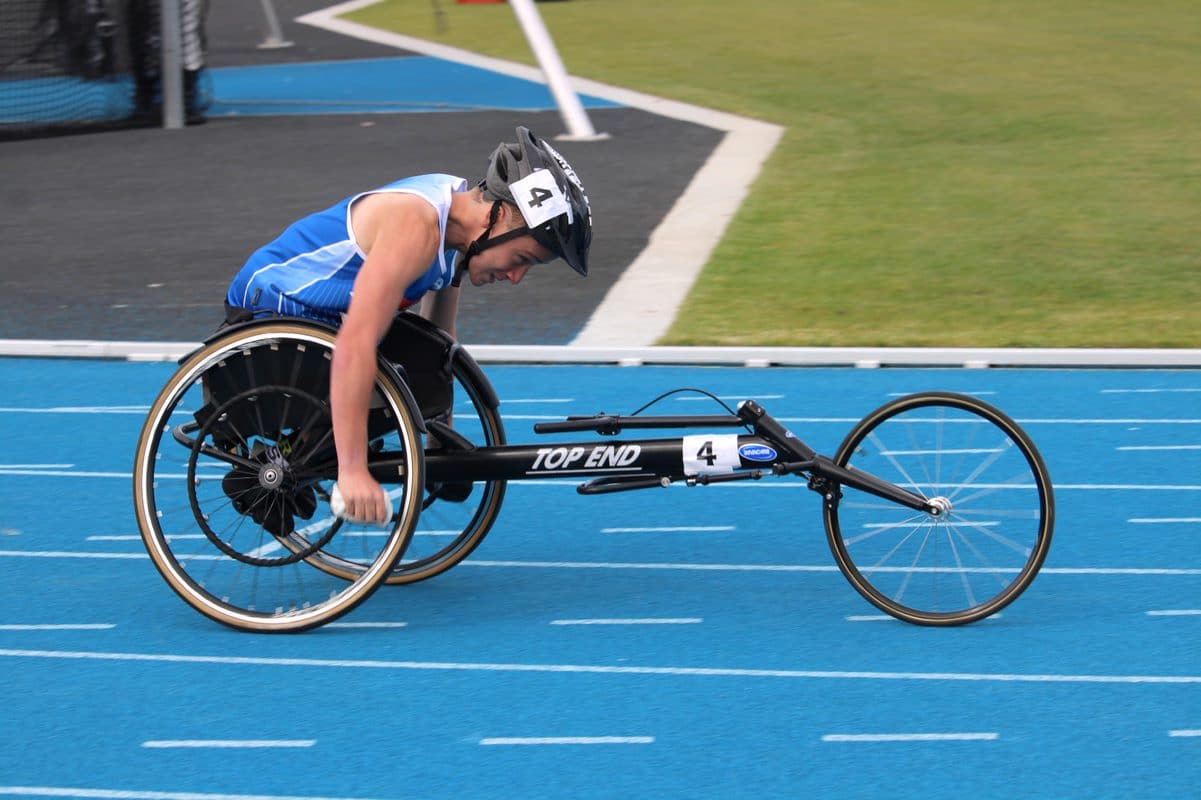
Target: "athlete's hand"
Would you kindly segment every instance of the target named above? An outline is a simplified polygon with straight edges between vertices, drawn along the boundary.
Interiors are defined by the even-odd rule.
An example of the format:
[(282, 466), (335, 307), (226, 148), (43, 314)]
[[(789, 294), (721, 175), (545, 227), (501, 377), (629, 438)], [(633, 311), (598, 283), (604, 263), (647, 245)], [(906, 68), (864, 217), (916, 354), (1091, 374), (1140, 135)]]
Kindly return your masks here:
[[(392, 502), (385, 489), (366, 471), (356, 471), (348, 472), (340, 471), (336, 487), (345, 510), (339, 516), (358, 522), (365, 523), (387, 524), (392, 516)], [(340, 509), (334, 508), (336, 515)], [(331, 506), (335, 505), (331, 497)]]

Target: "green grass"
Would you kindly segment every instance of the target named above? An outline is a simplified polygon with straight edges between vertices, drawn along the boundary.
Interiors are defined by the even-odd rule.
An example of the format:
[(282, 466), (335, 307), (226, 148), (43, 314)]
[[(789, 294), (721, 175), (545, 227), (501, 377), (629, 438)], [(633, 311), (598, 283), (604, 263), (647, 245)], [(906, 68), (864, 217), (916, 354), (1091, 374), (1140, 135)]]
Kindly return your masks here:
[[(787, 133), (700, 278), (664, 344), (1201, 347), (1201, 21), (1195, 0), (998, 0), (965, 4), (956, 0), (753, 0), (574, 0), (537, 5), (572, 74), (783, 125)], [(440, 1), (445, 25), (439, 30), (429, 0), (389, 0), (352, 15), (359, 21), (510, 60), (534, 62), (509, 6)]]

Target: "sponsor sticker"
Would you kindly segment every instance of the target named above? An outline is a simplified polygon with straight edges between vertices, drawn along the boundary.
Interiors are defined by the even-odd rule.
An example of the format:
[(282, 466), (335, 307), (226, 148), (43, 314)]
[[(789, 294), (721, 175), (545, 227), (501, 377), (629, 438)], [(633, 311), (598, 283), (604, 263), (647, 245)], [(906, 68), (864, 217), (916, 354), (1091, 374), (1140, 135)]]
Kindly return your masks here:
[(759, 444), (744, 444), (739, 449), (739, 454), (742, 458), (753, 461), (762, 462), (770, 462), (775, 460), (778, 456), (777, 450), (767, 445)]
[(539, 448), (536, 452), (534, 461), (527, 474), (554, 472), (596, 472), (636, 470), (636, 463), (641, 453), (641, 446), (633, 443), (608, 445)]

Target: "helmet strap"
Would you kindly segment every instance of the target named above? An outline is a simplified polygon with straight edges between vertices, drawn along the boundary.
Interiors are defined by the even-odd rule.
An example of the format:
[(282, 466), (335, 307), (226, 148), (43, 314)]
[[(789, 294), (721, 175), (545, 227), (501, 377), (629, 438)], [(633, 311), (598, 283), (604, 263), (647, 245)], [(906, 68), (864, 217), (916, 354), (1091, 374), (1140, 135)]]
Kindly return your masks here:
[(488, 224), (483, 234), (470, 244), (457, 268), (451, 285), (455, 287), (460, 286), (463, 276), (467, 271), (471, 258), (483, 251), (501, 244), (512, 239), (529, 234), (531, 230), (525, 225), (492, 238), (491, 233), (498, 220), (500, 209), (502, 204), (500, 200), (495, 200), (490, 211)]

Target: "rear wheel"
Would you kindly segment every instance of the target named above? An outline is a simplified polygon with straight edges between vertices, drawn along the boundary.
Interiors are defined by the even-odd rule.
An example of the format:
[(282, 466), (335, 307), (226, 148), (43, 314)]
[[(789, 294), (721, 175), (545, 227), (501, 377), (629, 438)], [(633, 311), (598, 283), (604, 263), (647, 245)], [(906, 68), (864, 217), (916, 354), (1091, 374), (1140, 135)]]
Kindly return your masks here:
[[(499, 513), (506, 489), (505, 480), (437, 484), (427, 481), (422, 513), (412, 541), (386, 581), (390, 584), (412, 583), (436, 576), (459, 564), (477, 548), (491, 528)], [(506, 439), (499, 411), (487, 404), (485, 391), (458, 358), (453, 363), (454, 389), (453, 432), (474, 447), (504, 446)], [(443, 451), (461, 446), (449, 437), (441, 442), (435, 432), (430, 443)]]
[[(484, 539), (498, 516), (506, 489), (505, 480), (466, 482), (435, 482), (427, 480), (424, 489), (421, 514), (409, 544), (384, 582), (393, 585), (413, 583), (442, 574), (467, 558)], [(426, 420), (430, 430), (426, 445), (441, 453), (466, 448), (503, 445), (507, 442), (498, 410), (486, 401), (487, 393), (470, 370), (456, 358), (452, 371), (454, 379), (454, 404), (451, 416), (440, 425), (438, 420)], [(342, 557), (334, 548), (326, 546), (311, 557), (311, 563), (329, 572), (352, 580), (364, 567), (360, 560)], [(372, 448), (390, 450), (396, 447), (392, 440), (373, 439)]]
[[(135, 506), (142, 537), (155, 566), (175, 592), (202, 614), (238, 629), (263, 632), (299, 632), (334, 620), (358, 606), (384, 581), (410, 541), (420, 515), (423, 485), (423, 458), (420, 432), (404, 395), (384, 367), (377, 373), (371, 415), (374, 436), (387, 441), (389, 453), (401, 459), (397, 486), (389, 486), (396, 513), (387, 528), (357, 525), (334, 518), (328, 507), (328, 492), (337, 473), (327, 392), (335, 332), (303, 323), (276, 321), (239, 330), (211, 342), (187, 358), (153, 404), (137, 448), (134, 484)], [(348, 566), (331, 570), (331, 562)]]
[(1047, 556), (1052, 537), (1054, 506), (1050, 476), (1034, 444), (1011, 418), (974, 397), (944, 393), (924, 393), (896, 399), (870, 414), (847, 435), (834, 460), (841, 466), (866, 472), (932, 499), (938, 514), (913, 510), (844, 485), (826, 505), (825, 520), (830, 547), (844, 575), (865, 598), (889, 614), (908, 622), (930, 625), (964, 624), (989, 616), (1012, 602), (1030, 585)]

